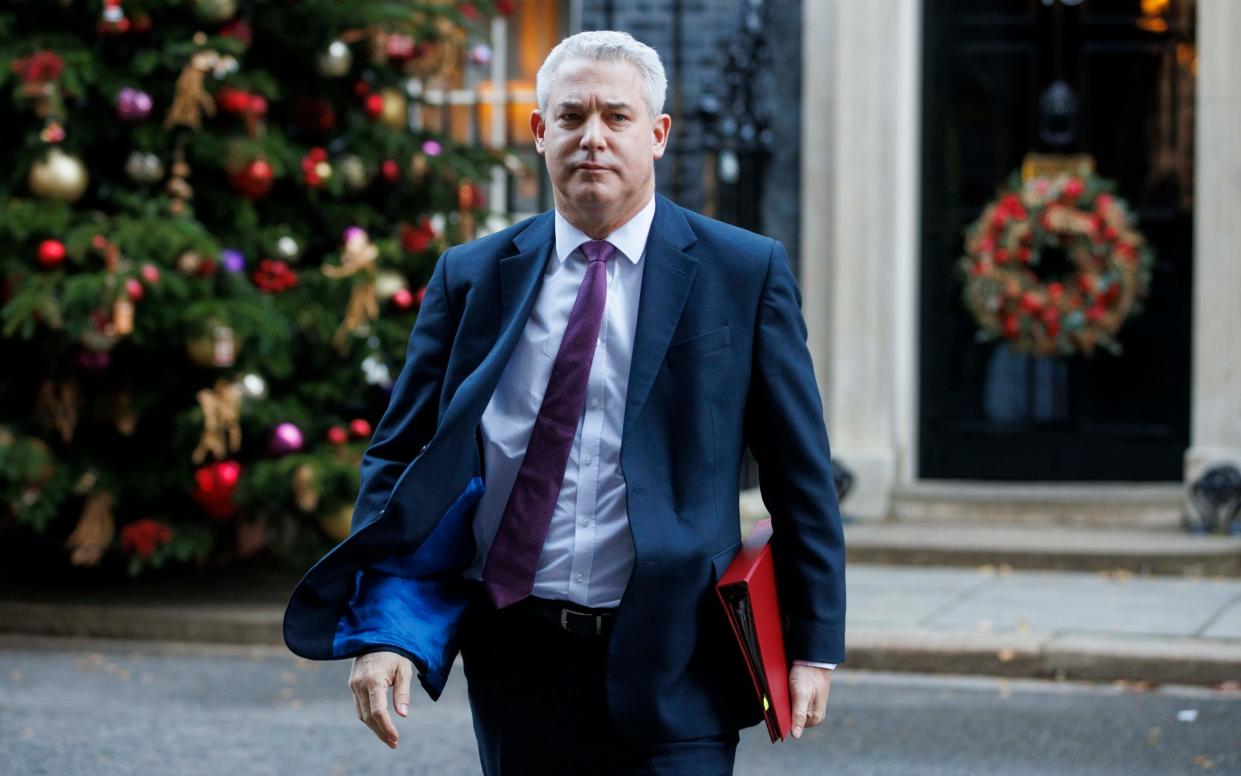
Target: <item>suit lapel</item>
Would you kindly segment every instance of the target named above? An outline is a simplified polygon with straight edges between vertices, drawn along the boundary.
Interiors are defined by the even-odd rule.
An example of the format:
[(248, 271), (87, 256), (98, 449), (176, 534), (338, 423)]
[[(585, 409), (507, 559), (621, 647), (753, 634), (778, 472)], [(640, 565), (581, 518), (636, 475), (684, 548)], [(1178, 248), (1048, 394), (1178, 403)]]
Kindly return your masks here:
[(659, 369), (682, 312), (697, 270), (698, 260), (682, 250), (694, 242), (695, 237), (679, 208), (666, 198), (657, 194), (656, 210), (647, 244), (632, 358), (630, 368), (621, 444), (645, 402)]

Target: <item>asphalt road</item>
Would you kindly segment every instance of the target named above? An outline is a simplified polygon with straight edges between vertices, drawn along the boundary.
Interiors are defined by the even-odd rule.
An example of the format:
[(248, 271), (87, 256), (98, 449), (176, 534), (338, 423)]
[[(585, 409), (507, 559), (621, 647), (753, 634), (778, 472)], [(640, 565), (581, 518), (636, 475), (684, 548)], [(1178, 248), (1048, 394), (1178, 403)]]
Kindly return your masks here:
[[(433, 774), (443, 776), (479, 773), (462, 673), (458, 665), (439, 704), (417, 696), (409, 719), (397, 721), (403, 739), (396, 752), (384, 747), (356, 718), (345, 686), (349, 663), (310, 663), (273, 648), (241, 648), (0, 638), (0, 774), (81, 774), (85, 776), (144, 774)], [(834, 680), (827, 722), (798, 741), (772, 747), (758, 726), (743, 732), (737, 776), (821, 774), (1158, 774), (1241, 773), (1241, 693), (1179, 687), (1153, 689), (969, 677), (868, 673), (841, 668)]]

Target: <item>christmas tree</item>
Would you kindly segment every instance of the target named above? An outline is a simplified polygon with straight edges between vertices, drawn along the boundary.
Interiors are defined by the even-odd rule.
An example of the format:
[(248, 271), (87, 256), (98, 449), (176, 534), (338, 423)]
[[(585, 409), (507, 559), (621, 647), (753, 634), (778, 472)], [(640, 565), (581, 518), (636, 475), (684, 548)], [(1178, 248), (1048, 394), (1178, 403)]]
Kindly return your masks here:
[(141, 571), (169, 563), (218, 563), (266, 552), (303, 561), (347, 535), (358, 482), (358, 462), (402, 364), (423, 288), (440, 253), (450, 244), (472, 238), (484, 212), (480, 184), (505, 157), (501, 151), (453, 142), (412, 122), (427, 84), (450, 83), (484, 39), (488, 15), (507, 11), (505, 3), (302, 0), (25, 0), (0, 10), (0, 96), (6, 116), (0, 127), (0, 359), (0, 542), (35, 554), (51, 549), (68, 564)]

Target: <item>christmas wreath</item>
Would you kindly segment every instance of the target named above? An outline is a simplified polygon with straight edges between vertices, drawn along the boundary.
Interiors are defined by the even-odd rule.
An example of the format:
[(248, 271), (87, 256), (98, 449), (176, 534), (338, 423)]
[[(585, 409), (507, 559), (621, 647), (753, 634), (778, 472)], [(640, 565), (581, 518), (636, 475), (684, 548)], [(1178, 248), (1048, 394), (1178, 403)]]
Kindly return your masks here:
[[(1042, 356), (1083, 354), (1089, 356), (1099, 347), (1117, 355), (1122, 350), (1116, 338), (1125, 321), (1139, 310), (1148, 293), (1153, 252), (1138, 230), (1125, 202), (1113, 195), (1114, 184), (1091, 173), (1032, 176), (1025, 180), (1016, 172), (1009, 183), (966, 230), (964, 255), (958, 262), (964, 278), (964, 302), (979, 324), (979, 341), (1005, 340), (1013, 350)], [(1058, 278), (1042, 278), (1035, 270), (1053, 263), (1057, 251), (1065, 258), (1069, 272)]]

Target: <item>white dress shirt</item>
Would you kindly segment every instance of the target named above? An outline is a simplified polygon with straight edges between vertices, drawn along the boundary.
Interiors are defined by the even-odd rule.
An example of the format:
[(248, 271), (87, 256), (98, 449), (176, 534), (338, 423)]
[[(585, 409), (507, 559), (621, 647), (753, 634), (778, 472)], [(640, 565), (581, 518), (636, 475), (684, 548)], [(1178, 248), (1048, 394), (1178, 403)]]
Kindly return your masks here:
[[(634, 553), (629, 526), (626, 491), (619, 461), (621, 438), (647, 240), (655, 211), (655, 196), (633, 218), (603, 238), (617, 249), (608, 263), (606, 303), (595, 355), (587, 383), (586, 399), (534, 580), (532, 595), (543, 598), (566, 600), (588, 607), (614, 607), (619, 605), (632, 570)], [(528, 321), (481, 420), (485, 490), (474, 517), (474, 533), (478, 552), (465, 577), (479, 580), (524, 455), (588, 261), (579, 247), (591, 238), (555, 211), (555, 246), (545, 267), (543, 281)], [(834, 664), (810, 664), (835, 668)]]

